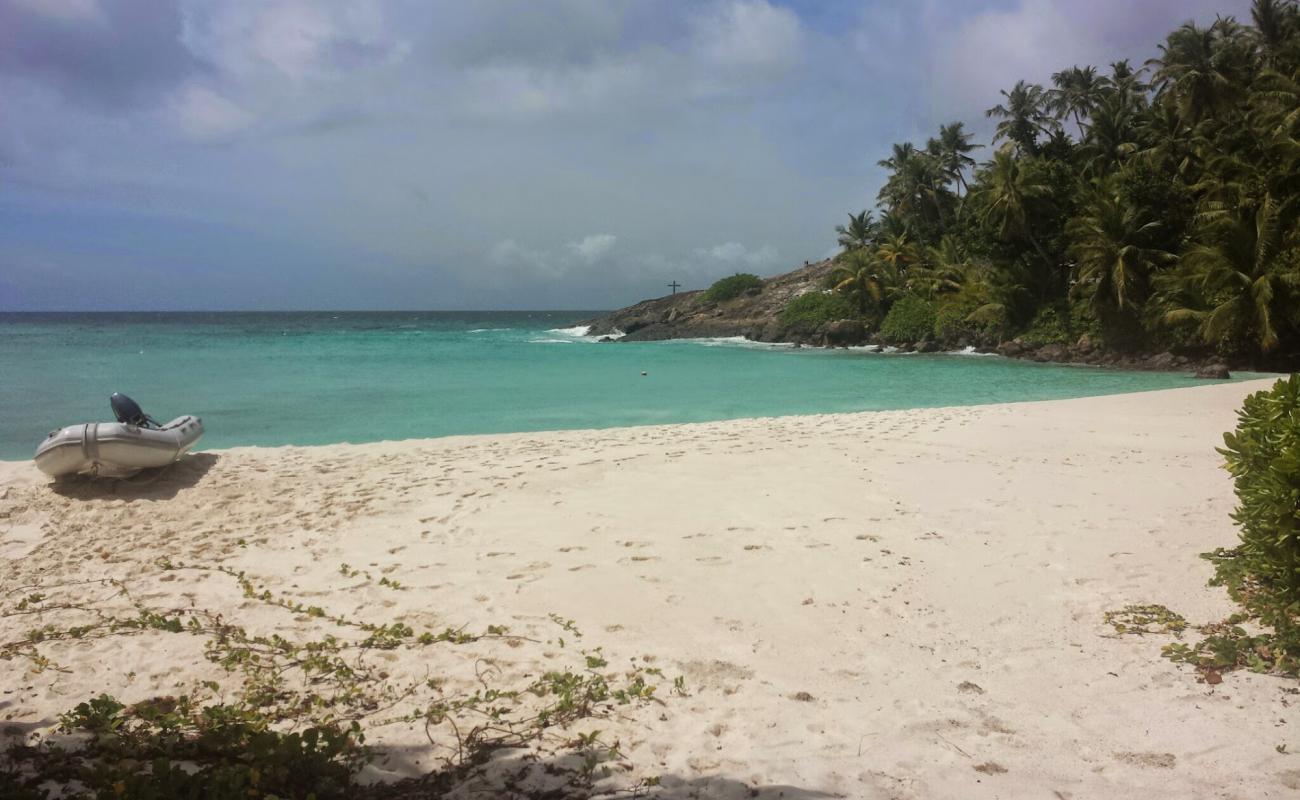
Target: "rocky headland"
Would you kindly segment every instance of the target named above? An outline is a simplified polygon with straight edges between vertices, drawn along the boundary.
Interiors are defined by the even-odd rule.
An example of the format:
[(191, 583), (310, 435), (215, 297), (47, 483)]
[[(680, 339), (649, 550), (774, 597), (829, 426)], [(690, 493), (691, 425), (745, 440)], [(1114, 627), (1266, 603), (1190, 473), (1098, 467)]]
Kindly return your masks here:
[(1070, 341), (1041, 342), (1021, 335), (1004, 340), (963, 337), (947, 342), (930, 336), (914, 341), (892, 341), (868, 330), (860, 320), (847, 319), (833, 320), (814, 325), (782, 322), (781, 313), (792, 299), (807, 292), (824, 291), (825, 280), (835, 265), (829, 258), (764, 280), (761, 287), (752, 288), (732, 300), (710, 301), (705, 290), (684, 291), (649, 300), (576, 323), (588, 327), (587, 335), (604, 341), (620, 343), (739, 336), (753, 341), (823, 347), (880, 346), (903, 352), (946, 352), (966, 349), (1032, 361), (1103, 366), (1119, 368), (1193, 372), (1199, 378), (1226, 378), (1233, 368), (1248, 369), (1254, 365), (1229, 363), (1206, 347), (1166, 350), (1121, 349), (1110, 347), (1086, 334)]

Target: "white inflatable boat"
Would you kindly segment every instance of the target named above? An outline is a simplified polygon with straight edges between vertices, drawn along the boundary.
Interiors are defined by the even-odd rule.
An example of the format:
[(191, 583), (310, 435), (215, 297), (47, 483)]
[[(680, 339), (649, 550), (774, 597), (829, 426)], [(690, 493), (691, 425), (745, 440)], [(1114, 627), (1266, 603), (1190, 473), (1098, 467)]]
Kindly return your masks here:
[(136, 403), (124, 395), (115, 393), (110, 399), (117, 423), (89, 423), (70, 426), (51, 432), (36, 449), (35, 463), (42, 472), (55, 477), (73, 474), (85, 474), (102, 477), (127, 477), (143, 469), (161, 467), (172, 463), (195, 445), (203, 434), (202, 421), (197, 417), (186, 415), (161, 425), (145, 414)]

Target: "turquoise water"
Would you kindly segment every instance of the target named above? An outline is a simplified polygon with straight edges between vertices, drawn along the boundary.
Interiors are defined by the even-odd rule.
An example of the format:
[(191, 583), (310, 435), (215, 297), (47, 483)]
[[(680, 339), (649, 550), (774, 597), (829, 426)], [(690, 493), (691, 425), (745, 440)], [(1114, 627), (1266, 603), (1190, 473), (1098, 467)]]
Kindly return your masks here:
[(202, 417), (207, 430), (202, 447), (360, 442), (458, 434), (604, 427), (775, 415), (940, 406), (1073, 397), (1186, 386), (1197, 382), (1182, 374), (1127, 372), (1023, 363), (992, 357), (945, 355), (897, 355), (775, 347), (723, 340), (598, 344), (561, 330), (589, 312), (337, 313), (0, 314), (0, 459), (26, 459), (49, 430), (78, 422), (112, 419), (106, 398), (116, 390), (132, 396), (154, 417), (164, 421), (188, 412)]

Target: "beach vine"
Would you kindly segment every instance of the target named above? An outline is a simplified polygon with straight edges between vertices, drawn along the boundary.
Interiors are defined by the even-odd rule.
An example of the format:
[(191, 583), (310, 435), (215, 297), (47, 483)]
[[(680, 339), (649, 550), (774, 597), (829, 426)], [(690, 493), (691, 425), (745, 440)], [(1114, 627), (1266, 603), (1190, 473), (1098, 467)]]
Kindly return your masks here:
[[(234, 581), (246, 599), (294, 616), (294, 623), (320, 631), (305, 637), (255, 632), (231, 617), (207, 609), (156, 607), (134, 597), (127, 582), (115, 579), (20, 587), (5, 592), (0, 617), (31, 617), (34, 623), (21, 637), (0, 644), (0, 663), (26, 662), (30, 673), (73, 670), (50, 654), (51, 646), (154, 633), (201, 638), (204, 658), (225, 678), (195, 681), (186, 691), (126, 704), (107, 692), (88, 698), (61, 715), (55, 735), (25, 737), (0, 752), (0, 796), (21, 800), (32, 798), (309, 798), (382, 797), (427, 794), (469, 778), (502, 749), (520, 748), (533, 753), (567, 754), (567, 760), (547, 762), (546, 771), (573, 787), (591, 786), (611, 763), (623, 759), (618, 742), (606, 743), (595, 730), (578, 730), (627, 706), (659, 701), (654, 681), (665, 678), (660, 670), (634, 664), (616, 669), (600, 650), (569, 646), (583, 637), (575, 622), (552, 615), (555, 636), (544, 640), (514, 634), (505, 625), (420, 631), (400, 620), (377, 622), (350, 617), (273, 592), (252, 576), (223, 565), (184, 564), (161, 559), (156, 566), (162, 578), (184, 571), (218, 573)], [(569, 654), (559, 667), (512, 680), (489, 653), (468, 653), (463, 660), (473, 665), (473, 677), (455, 681), (441, 675), (399, 680), (388, 673), (392, 653), (425, 651), (437, 647), (468, 648), (494, 642), (510, 647), (555, 646)], [(436, 767), (415, 778), (363, 786), (358, 775), (379, 755), (366, 742), (367, 733), (390, 726), (421, 727), (432, 752), (441, 753)]]

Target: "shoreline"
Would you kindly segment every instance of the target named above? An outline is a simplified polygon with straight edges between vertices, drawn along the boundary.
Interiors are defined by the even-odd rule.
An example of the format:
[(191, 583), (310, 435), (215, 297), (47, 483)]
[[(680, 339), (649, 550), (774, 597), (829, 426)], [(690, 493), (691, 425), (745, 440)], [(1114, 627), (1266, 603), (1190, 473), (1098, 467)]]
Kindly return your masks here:
[[(508, 624), (514, 634), (540, 642), (492, 652), (503, 679), (551, 669), (567, 657), (548, 629), (550, 613), (572, 620), (611, 665), (650, 664), (663, 670), (662, 703), (630, 708), (596, 724), (625, 754), (611, 782), (661, 778), (665, 796), (878, 797), (1205, 796), (1220, 791), (1279, 797), (1300, 785), (1300, 772), (1275, 745), (1300, 746), (1275, 720), (1286, 715), (1286, 685), (1268, 676), (1234, 673), (1213, 687), (1158, 654), (1167, 637), (1116, 637), (1102, 614), (1130, 603), (1163, 603), (1198, 625), (1233, 611), (1223, 591), (1205, 586), (1212, 570), (1196, 554), (1234, 541), (1232, 486), (1215, 450), (1245, 396), (1272, 383), (1262, 380), (1063, 400), (301, 447), (245, 447), (199, 452), (149, 484), (75, 483), (53, 490), (28, 462), (0, 462), (0, 577), (14, 587), (111, 577), (157, 604), (211, 608), (254, 629), (299, 636), (316, 623), (255, 602), (217, 574), (158, 567), (158, 560), (239, 570), (286, 598), (345, 615), (435, 629)], [(224, 676), (189, 636), (152, 632), (126, 638), (53, 643), (50, 654), (70, 673), (10, 671), (0, 728), (39, 729), (86, 696), (106, 690), (131, 703)], [(420, 730), (396, 726), (367, 733), (382, 755), (367, 775), (387, 780), (417, 773), (439, 755)], [(439, 673), (474, 686), (472, 659), (395, 651), (386, 668), (399, 677)], [(0, 617), (0, 641), (43, 621)], [(684, 697), (669, 692), (676, 676), (684, 678)]]
[[(1274, 382), (1288, 373), (1252, 373), (1249, 378), (1207, 379), (1204, 384), (1160, 389), (1141, 389), (1085, 395), (1068, 398), (1035, 399), (954, 405), (917, 406), (849, 411), (801, 412), (677, 422), (656, 422), (637, 425), (613, 425), (605, 427), (562, 428), (476, 433), (453, 433), (440, 436), (425, 436), (365, 441), (344, 441), (307, 444), (243, 445), (213, 448), (200, 447), (192, 453), (221, 453), (226, 451), (360, 447), (388, 445), (431, 445), (452, 440), (492, 439), (557, 434), (605, 434), (615, 431), (634, 431), (732, 423), (775, 421), (806, 418), (840, 417), (913, 411), (953, 411), (963, 409), (1005, 406), (1017, 406), (1138, 395), (1250, 383)], [(1079, 363), (1057, 364), (1006, 357), (996, 353), (974, 352), (945, 352), (923, 353), (916, 351), (883, 352), (871, 351), (872, 355), (899, 356), (945, 356), (980, 359), (994, 357), (1059, 366), (1133, 372), (1146, 371), (1096, 364)], [(6, 477), (2, 470), (32, 463), (32, 459), (0, 459), (0, 481)], [(757, 346), (796, 349), (798, 344), (753, 342)], [(866, 345), (824, 349), (860, 351), (877, 346)]]

